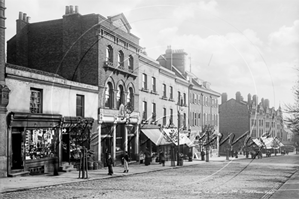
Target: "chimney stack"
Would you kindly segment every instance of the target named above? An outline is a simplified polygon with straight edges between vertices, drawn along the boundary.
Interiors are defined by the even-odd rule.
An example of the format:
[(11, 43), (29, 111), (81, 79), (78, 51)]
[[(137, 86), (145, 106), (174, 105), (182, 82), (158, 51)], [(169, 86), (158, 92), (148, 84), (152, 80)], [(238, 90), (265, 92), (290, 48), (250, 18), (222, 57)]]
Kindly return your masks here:
[(227, 93), (222, 93), (221, 98), (222, 102), (221, 100), (221, 104), (225, 103), (226, 101), (227, 103)]
[(248, 96), (248, 100), (246, 101), (248, 101), (248, 105), (252, 104), (251, 103), (251, 94), (249, 92)]
[(19, 12), (19, 18), (16, 20), (17, 22), (16, 26), (17, 25), (16, 29), (17, 35), (29, 22), (30, 17), (26, 15), (28, 14), (21, 12)]
[(238, 91), (236, 94), (236, 101), (240, 102), (241, 100), (241, 93)]

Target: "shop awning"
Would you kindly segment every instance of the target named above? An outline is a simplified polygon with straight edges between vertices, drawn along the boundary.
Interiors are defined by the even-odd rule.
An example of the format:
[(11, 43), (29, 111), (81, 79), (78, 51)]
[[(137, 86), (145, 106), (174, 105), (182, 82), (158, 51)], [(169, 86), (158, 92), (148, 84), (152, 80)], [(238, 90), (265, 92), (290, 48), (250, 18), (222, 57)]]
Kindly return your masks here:
[(252, 141), (259, 147), (261, 147), (265, 144), (263, 143), (257, 138), (253, 138)]
[(163, 139), (163, 136), (160, 130), (158, 129), (141, 129), (141, 130), (145, 135), (146, 136), (156, 145), (159, 145), (161, 139)]
[[(173, 129), (171, 128), (169, 129), (163, 129), (164, 136), (164, 140), (161, 140), (160, 145), (165, 145), (173, 143), (173, 144), (178, 145), (178, 133), (177, 129)], [(191, 146), (193, 144), (191, 140), (189, 139), (185, 133), (179, 133), (179, 145), (183, 145), (186, 144), (187, 146)]]

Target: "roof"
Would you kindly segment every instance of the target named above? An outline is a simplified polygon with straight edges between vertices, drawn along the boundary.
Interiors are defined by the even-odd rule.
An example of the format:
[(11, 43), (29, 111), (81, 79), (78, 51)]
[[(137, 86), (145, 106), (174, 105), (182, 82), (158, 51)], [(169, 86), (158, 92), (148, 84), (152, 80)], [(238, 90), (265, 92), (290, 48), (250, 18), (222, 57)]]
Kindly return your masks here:
[(34, 73), (38, 74), (52, 77), (56, 77), (64, 79), (66, 79), (57, 74), (53, 73), (40, 70), (30, 68), (22, 66), (12, 64), (8, 63), (7, 62), (6, 67), (8, 67), (14, 69), (20, 70), (32, 73)]

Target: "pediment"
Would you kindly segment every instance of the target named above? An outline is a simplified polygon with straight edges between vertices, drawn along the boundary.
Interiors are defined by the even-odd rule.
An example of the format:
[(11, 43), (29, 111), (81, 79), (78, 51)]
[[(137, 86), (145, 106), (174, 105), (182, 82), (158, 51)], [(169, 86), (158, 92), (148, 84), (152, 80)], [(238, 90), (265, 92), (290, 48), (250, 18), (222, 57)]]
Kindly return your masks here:
[(113, 16), (109, 16), (108, 18), (113, 25), (119, 29), (127, 33), (129, 33), (131, 28), (130, 24), (129, 23), (123, 13)]

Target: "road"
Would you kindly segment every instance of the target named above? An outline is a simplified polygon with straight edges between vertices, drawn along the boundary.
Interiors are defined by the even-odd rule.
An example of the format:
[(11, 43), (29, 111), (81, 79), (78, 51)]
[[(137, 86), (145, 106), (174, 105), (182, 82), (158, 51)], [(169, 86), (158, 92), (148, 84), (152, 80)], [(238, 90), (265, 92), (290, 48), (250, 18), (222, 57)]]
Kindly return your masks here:
[(225, 162), (212, 162), (186, 167), (180, 167), (173, 169), (140, 174), (117, 177), (91, 181), (73, 183), (24, 191), (8, 193), (1, 195), (4, 198), (78, 198), (120, 198), (124, 199), (129, 198), (193, 198), (197, 199), (202, 198), (217, 198), (215, 199), (236, 198), (250, 199), (257, 198), (268, 198), (293, 174), (298, 170), (299, 164), (299, 156), (293, 155), (286, 155), (260, 159), (242, 159), (237, 161)]

